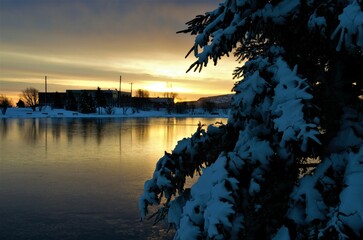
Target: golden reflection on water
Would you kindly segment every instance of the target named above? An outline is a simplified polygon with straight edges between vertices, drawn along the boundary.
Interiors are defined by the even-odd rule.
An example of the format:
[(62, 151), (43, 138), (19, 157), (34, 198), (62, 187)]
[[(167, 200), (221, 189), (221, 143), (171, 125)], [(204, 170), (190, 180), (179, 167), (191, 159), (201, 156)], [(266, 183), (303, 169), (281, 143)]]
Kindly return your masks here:
[[(222, 119), (183, 118), (131, 118), (127, 119), (105, 118), (81, 119), (66, 118), (52, 119), (44, 118), (40, 119), (0, 119), (0, 218), (2, 222), (0, 229), (0, 237), (5, 234), (10, 225), (15, 227), (17, 232), (29, 234), (25, 228), (35, 228), (43, 218), (50, 218), (62, 222), (65, 227), (72, 228), (75, 221), (79, 222), (84, 214), (100, 228), (100, 224), (105, 224), (105, 228), (110, 227), (109, 218), (115, 219), (115, 223), (111, 226), (117, 230), (115, 236), (140, 238), (150, 234), (155, 237), (155, 233), (146, 233), (140, 229), (146, 227), (140, 223), (137, 202), (142, 191), (144, 182), (152, 176), (157, 160), (163, 156), (164, 151), (171, 151), (174, 147), (178, 140), (191, 135), (196, 129), (199, 121), (206, 124), (213, 123)], [(45, 224), (44, 231), (50, 230), (55, 227)], [(80, 224), (79, 228), (72, 230), (77, 231), (85, 225)], [(160, 230), (150, 228), (152, 232)], [(24, 217), (29, 220), (24, 223)]]

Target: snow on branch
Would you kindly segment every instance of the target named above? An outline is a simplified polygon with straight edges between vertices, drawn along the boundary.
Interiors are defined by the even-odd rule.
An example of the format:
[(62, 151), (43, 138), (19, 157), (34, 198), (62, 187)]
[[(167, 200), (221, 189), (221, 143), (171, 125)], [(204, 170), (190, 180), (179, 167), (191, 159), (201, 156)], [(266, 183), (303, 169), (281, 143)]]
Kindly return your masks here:
[(288, 141), (302, 139), (301, 150), (303, 151), (307, 151), (307, 143), (309, 138), (320, 144), (320, 142), (316, 136), (320, 134), (316, 129), (317, 127), (315, 123), (310, 122), (306, 122), (303, 110), (304, 109), (304, 105), (303, 101), (306, 101), (312, 99), (312, 95), (308, 92), (309, 86), (306, 80), (301, 78), (297, 75), (297, 66), (292, 71), (289, 67), (286, 62), (279, 58), (276, 63), (272, 68), (274, 69), (274, 78), (278, 85), (274, 88), (275, 94), (271, 108), (274, 118), (275, 127), (279, 132), (283, 133), (280, 145), (284, 146)]
[(234, 91), (241, 94), (234, 96), (233, 101), (235, 105), (240, 106), (243, 111), (242, 113), (245, 113), (245, 115), (249, 114), (254, 106), (254, 102), (257, 94), (261, 94), (265, 88), (267, 84), (267, 82), (260, 76), (259, 71), (255, 71), (252, 76), (246, 78), (239, 84), (234, 88)]
[[(255, 119), (259, 116), (267, 122), (269, 118), (272, 118), (274, 125), (274, 129), (281, 133), (280, 147), (284, 147), (289, 141), (301, 142), (301, 150), (306, 151), (309, 138), (320, 144), (320, 140), (316, 137), (320, 134), (317, 128), (317, 124), (307, 118), (305, 112), (308, 102), (312, 99), (312, 95), (309, 93), (310, 87), (306, 79), (301, 78), (297, 73), (297, 67), (291, 70), (287, 63), (278, 55), (284, 51), (275, 51), (276, 47), (274, 47), (265, 55), (272, 54), (272, 59), (264, 58), (260, 56), (245, 63), (245, 78), (233, 87), (236, 94), (233, 98), (232, 104), (235, 108), (232, 114), (236, 118)], [(252, 123), (250, 119), (249, 125)]]
[[(347, 157), (348, 161), (345, 172), (345, 186), (346, 186), (340, 195), (340, 199), (341, 203), (339, 209), (340, 214), (339, 218), (344, 224), (349, 226), (355, 233), (358, 237), (360, 235), (363, 228), (363, 169), (363, 146), (361, 146), (358, 153), (350, 152)], [(354, 199), (355, 201), (351, 201)]]
[[(191, 197), (184, 207), (182, 217), (180, 221), (180, 227), (176, 234), (175, 239), (196, 239), (200, 238), (221, 239), (227, 239), (233, 229), (233, 220), (235, 215), (235, 211), (233, 206), (236, 203), (231, 193), (238, 189), (238, 181), (235, 179), (229, 176), (228, 170), (227, 159), (225, 156), (221, 155), (214, 164), (203, 170), (203, 173), (196, 183), (191, 189)], [(220, 230), (221, 228), (225, 229), (227, 235), (223, 235)]]
[[(236, 0), (227, 0), (221, 4), (216, 10), (206, 13), (205, 16), (198, 16), (193, 20), (187, 23), (189, 26), (187, 30), (180, 31), (177, 33), (184, 32), (182, 33), (190, 32), (193, 34), (198, 34), (195, 39), (195, 42), (192, 48), (188, 53), (186, 57), (193, 51), (195, 56), (198, 60), (193, 63), (187, 71), (188, 72), (192, 69), (201, 71), (203, 67), (207, 66), (209, 59), (213, 59), (214, 64), (216, 64), (219, 58), (230, 53), (236, 45), (238, 38), (237, 36), (238, 28), (245, 24), (245, 20), (237, 9), (237, 6), (242, 6), (251, 1), (238, 1), (236, 4)], [(202, 50), (200, 53), (200, 47)]]
[(344, 112), (342, 119), (342, 125), (340, 126), (340, 130), (336, 136), (336, 137), (332, 139), (329, 145), (330, 152), (339, 152), (345, 149), (352, 148), (356, 148), (363, 145), (363, 115), (358, 113), (352, 109), (347, 107), (343, 110)]
[[(308, 228), (316, 230), (309, 232), (309, 237), (325, 237), (334, 232), (341, 239), (349, 239), (354, 236), (361, 236), (361, 231), (363, 227), (363, 184), (363, 144), (351, 144), (354, 140), (358, 143), (363, 143), (363, 115), (353, 110), (347, 108), (342, 118), (344, 123), (341, 127), (340, 132), (332, 142), (336, 152), (331, 154), (322, 161), (311, 175), (305, 175), (299, 182), (290, 196), (290, 206), (288, 212), (288, 216), (297, 226), (297, 230)], [(349, 128), (355, 128), (356, 130), (349, 134), (345, 134)]]
[(255, 46), (261, 47), (269, 41), (268, 39), (263, 37), (265, 29), (261, 28), (262, 25), (268, 22), (278, 25), (284, 24), (289, 18), (295, 14), (300, 5), (300, 1), (296, 0), (283, 0), (273, 6), (268, 0), (263, 4), (254, 1), (242, 0), (238, 1), (234, 0), (226, 0), (215, 10), (207, 13), (203, 16), (198, 16), (193, 20), (187, 23), (189, 26), (187, 30), (179, 31), (184, 33), (189, 32), (197, 35), (192, 49), (188, 52), (187, 57), (193, 50), (194, 56), (198, 59), (189, 68), (187, 72), (193, 69), (196, 71), (201, 71), (203, 67), (207, 66), (209, 59), (212, 59), (215, 65), (222, 56), (227, 55), (240, 43), (247, 48)]
[(148, 205), (159, 205), (164, 196), (166, 200), (166, 208), (169, 208), (169, 203), (173, 196), (183, 195), (185, 190), (184, 187), (186, 177), (192, 177), (196, 172), (200, 172), (203, 165), (208, 165), (215, 161), (216, 156), (213, 155), (210, 147), (219, 145), (212, 140), (219, 137), (225, 133), (225, 128), (223, 124), (219, 123), (215, 125), (210, 125), (207, 132), (202, 128), (205, 126), (199, 123), (197, 130), (190, 138), (185, 138), (179, 141), (178, 142), (171, 154), (165, 152), (165, 154), (157, 163), (152, 179), (146, 181), (144, 187), (144, 191), (139, 200), (139, 208), (141, 213), (141, 217), (144, 218), (148, 213)]
[(319, 237), (328, 236), (330, 232), (335, 231), (340, 238), (338, 239), (349, 239), (346, 232), (353, 231), (358, 237), (363, 226), (363, 187), (361, 183), (363, 180), (363, 146), (356, 153), (348, 149), (338, 154), (333, 154), (329, 157), (325, 159), (318, 166), (313, 175), (306, 175), (300, 180), (298, 185), (290, 196), (290, 208), (288, 212), (288, 217), (296, 223), (298, 228), (305, 228), (308, 226), (316, 230), (309, 233), (310, 237), (319, 236)]
[(314, 12), (310, 17), (308, 23), (308, 27), (310, 31), (316, 29), (321, 32), (324, 33), (327, 26), (326, 18), (323, 16), (318, 16), (316, 12)]
[(350, 51), (356, 49), (354, 48), (359, 47), (361, 52), (363, 49), (363, 13), (360, 4), (355, 0), (352, 3), (345, 7), (342, 14), (340, 14), (338, 18), (340, 22), (331, 36), (331, 39), (335, 39), (339, 32), (340, 32), (338, 43), (336, 49), (336, 50), (340, 52), (344, 43), (345, 48)]
[(270, 18), (275, 23), (281, 25), (286, 23), (286, 20), (288, 16), (296, 12), (296, 10), (299, 6), (301, 1), (297, 0), (284, 0), (280, 2), (275, 6), (271, 5), (273, 4), (267, 3), (262, 9), (258, 11), (254, 14), (253, 18), (260, 17), (262, 17), (266, 23)]

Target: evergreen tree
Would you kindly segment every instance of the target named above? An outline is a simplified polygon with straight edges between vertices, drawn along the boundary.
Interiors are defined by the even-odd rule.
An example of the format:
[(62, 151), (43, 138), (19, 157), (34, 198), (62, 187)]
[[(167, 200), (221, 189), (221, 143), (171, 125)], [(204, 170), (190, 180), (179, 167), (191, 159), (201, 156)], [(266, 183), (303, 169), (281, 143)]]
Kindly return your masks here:
[(93, 98), (87, 91), (82, 91), (79, 98), (79, 112), (82, 113), (95, 113), (96, 111), (96, 109)]
[(67, 91), (66, 100), (66, 110), (75, 111), (79, 110), (78, 109), (77, 101), (76, 100), (72, 91)]
[(53, 108), (60, 109), (64, 108), (64, 105), (63, 100), (61, 96), (58, 92), (55, 92), (54, 97), (54, 99)]
[(23, 102), (20, 98), (16, 104), (18, 108), (24, 108), (25, 106), (24, 100)]
[(107, 105), (106, 99), (103, 93), (99, 87), (98, 87), (96, 92), (95, 95), (96, 108), (98, 108), (99, 115), (100, 113), (101, 115), (101, 111), (103, 107), (104, 109)]
[[(363, 119), (362, 108), (363, 64), (363, 3), (359, 0), (276, 0), (225, 0), (218, 8), (187, 22), (188, 28), (180, 32), (196, 34), (195, 43), (188, 54), (193, 53), (197, 59), (189, 69), (200, 70), (212, 60), (215, 65), (222, 56), (227, 56), (233, 51), (241, 66), (235, 69), (234, 78), (238, 79), (233, 89), (235, 93), (228, 123), (209, 126), (205, 132), (201, 124), (193, 136), (179, 141), (172, 153), (166, 153), (158, 162), (152, 179), (146, 181), (139, 205), (142, 217), (148, 215), (148, 206), (161, 203), (163, 197), (167, 201), (155, 215), (157, 221), (167, 216), (169, 223), (176, 227), (176, 239), (355, 239), (363, 238)], [(197, 172), (203, 172), (191, 189), (186, 189), (184, 185), (187, 177), (192, 177)], [(316, 168), (307, 173), (305, 168), (313, 161), (317, 163)]]
[(214, 102), (210, 101), (205, 101), (202, 103), (202, 107), (205, 112), (212, 113), (216, 108), (216, 104)]

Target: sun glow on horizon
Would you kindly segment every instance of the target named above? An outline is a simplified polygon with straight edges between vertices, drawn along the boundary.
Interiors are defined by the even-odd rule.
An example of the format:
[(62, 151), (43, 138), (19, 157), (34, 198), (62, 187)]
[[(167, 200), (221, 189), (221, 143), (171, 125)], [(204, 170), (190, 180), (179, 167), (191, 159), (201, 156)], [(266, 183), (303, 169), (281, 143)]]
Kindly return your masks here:
[[(117, 11), (110, 5), (104, 9), (94, 22), (93, 6), (96, 2), (84, 4), (74, 4), (70, 2), (59, 2), (34, 0), (35, 4), (28, 5), (17, 1), (9, 1), (0, 9), (2, 37), (0, 43), (0, 94), (12, 98), (13, 102), (17, 102), (22, 90), (28, 87), (33, 87), (44, 93), (45, 86), (44, 76), (48, 77), (47, 92), (64, 92), (69, 89), (95, 89), (99, 87), (104, 90), (109, 89), (127, 91), (142, 89), (150, 92), (150, 96), (163, 96), (165, 92), (174, 92), (183, 100), (195, 100), (201, 97), (220, 95), (230, 93), (234, 83), (232, 75), (236, 63), (234, 57), (225, 57), (219, 61), (217, 66), (213, 66), (213, 60), (200, 72), (185, 72), (196, 59), (192, 54), (185, 60), (185, 55), (194, 43), (193, 36), (174, 33), (185, 26), (185, 22), (213, 4), (200, 0), (191, 1), (181, 4), (173, 1), (167, 4), (150, 1), (127, 1), (119, 5), (121, 12)], [(51, 19), (44, 25), (43, 19)], [(122, 83), (120, 88), (120, 76), (122, 76)], [(85, 27), (84, 22), (90, 23)]]
[[(189, 93), (194, 92), (190, 89), (188, 89), (177, 85), (172, 83), (166, 82), (151, 82), (149, 83), (144, 84), (146, 85), (141, 85), (142, 87), (141, 89), (144, 89), (151, 92), (156, 92), (165, 93), (167, 92), (172, 93), (170, 92), (177, 93)], [(137, 88), (139, 89), (141, 88)]]
[(48, 79), (48, 92), (61, 92), (71, 89), (95, 89), (98, 87), (105, 90), (110, 89), (114, 90), (119, 88), (119, 76), (122, 75), (122, 80), (121, 91), (131, 91), (131, 82), (134, 90), (141, 89), (149, 91), (151, 96), (163, 96), (165, 92), (170, 92), (177, 93), (180, 99), (187, 100), (195, 100), (199, 97), (204, 96), (222, 95), (228, 93), (233, 86), (232, 73), (235, 66), (235, 61), (231, 58), (225, 59), (219, 62), (216, 68), (211, 62), (202, 72), (186, 71), (190, 62), (173, 54), (158, 56), (151, 58), (148, 55), (143, 58), (138, 58), (132, 55), (122, 58), (106, 58), (102, 60), (87, 57), (61, 56), (47, 56), (42, 54), (14, 53), (0, 51), (0, 55), (12, 62), (21, 62), (21, 68), (16, 71), (10, 68), (2, 72), (2, 77), (4, 81), (1, 87), (1, 93), (11, 97), (14, 102), (17, 101), (22, 90), (29, 86), (34, 87), (41, 92), (44, 91), (44, 76), (47, 75)]

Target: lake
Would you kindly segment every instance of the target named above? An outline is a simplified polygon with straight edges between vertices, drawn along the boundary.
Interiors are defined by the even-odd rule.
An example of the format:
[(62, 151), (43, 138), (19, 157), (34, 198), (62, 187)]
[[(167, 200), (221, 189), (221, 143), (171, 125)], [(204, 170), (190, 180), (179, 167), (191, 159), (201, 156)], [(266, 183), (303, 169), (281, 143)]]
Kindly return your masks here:
[(41, 118), (37, 119), (0, 119), (0, 239), (51, 239), (88, 239), (171, 239), (174, 231), (167, 233), (164, 225), (153, 226), (151, 221), (141, 221), (137, 207), (138, 199), (143, 190), (143, 183), (152, 176), (157, 160), (162, 157), (165, 150), (170, 152), (181, 138), (190, 136), (197, 128), (198, 121), (209, 124), (219, 121), (227, 122), (225, 118)]

